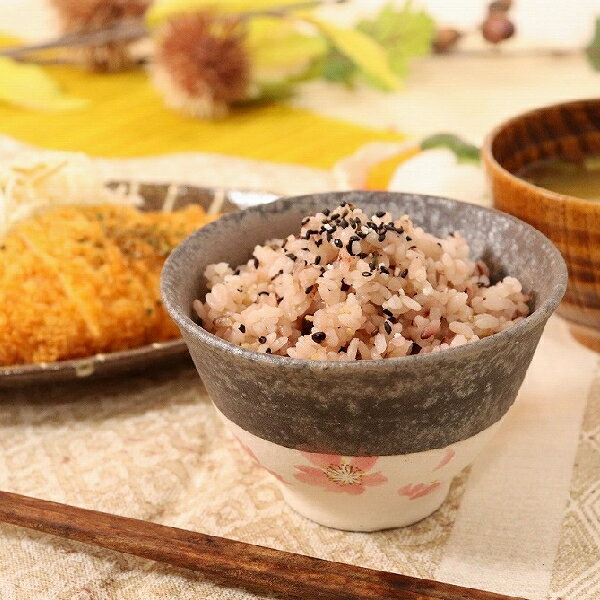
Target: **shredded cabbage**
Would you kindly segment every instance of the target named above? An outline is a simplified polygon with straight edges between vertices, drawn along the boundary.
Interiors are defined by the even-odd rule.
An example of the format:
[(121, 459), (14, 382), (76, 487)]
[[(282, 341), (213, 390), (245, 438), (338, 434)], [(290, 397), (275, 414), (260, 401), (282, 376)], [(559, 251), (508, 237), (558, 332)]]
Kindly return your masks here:
[(74, 153), (44, 152), (24, 152), (19, 154), (8, 164), (0, 165), (0, 237), (4, 236), (11, 226), (18, 222), (26, 219), (41, 211), (60, 205), (71, 204), (86, 205), (105, 204), (138, 205), (143, 202), (135, 190), (126, 185), (110, 188), (105, 185), (93, 161), (86, 154)]

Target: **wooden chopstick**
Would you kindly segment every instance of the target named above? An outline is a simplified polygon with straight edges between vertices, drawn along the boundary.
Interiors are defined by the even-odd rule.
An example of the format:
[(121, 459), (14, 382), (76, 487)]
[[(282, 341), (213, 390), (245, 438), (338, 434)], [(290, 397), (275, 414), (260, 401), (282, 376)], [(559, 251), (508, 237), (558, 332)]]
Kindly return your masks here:
[(214, 583), (293, 600), (522, 600), (517, 598), (443, 583), (329, 561), (166, 526), (144, 521), (37, 499), (8, 492), (0, 492), (0, 521), (69, 539), (129, 554), (201, 573)]

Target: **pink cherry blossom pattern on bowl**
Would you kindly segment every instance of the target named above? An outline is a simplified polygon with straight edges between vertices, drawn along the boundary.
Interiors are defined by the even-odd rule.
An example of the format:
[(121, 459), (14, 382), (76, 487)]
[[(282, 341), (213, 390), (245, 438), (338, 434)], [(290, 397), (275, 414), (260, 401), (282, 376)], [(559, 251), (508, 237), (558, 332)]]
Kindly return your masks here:
[(435, 481), (429, 484), (422, 483), (414, 484), (409, 484), (399, 489), (398, 492), (399, 495), (408, 497), (410, 501), (411, 500), (415, 500), (419, 498), (423, 497), (433, 492), (441, 485), (440, 481)]
[(244, 443), (239, 437), (234, 434), (234, 437), (239, 444), (241, 448), (257, 465), (261, 467), (267, 472), (274, 477), (279, 481), (287, 485), (290, 485), (280, 474), (268, 468), (262, 464), (256, 455), (251, 448)]
[(451, 448), (447, 448), (446, 452), (444, 456), (433, 470), (435, 471), (445, 466), (453, 459), (456, 454), (455, 450)]
[(367, 487), (380, 485), (387, 482), (387, 478), (379, 472), (367, 473), (373, 468), (379, 457), (344, 457), (339, 455), (311, 453), (302, 451), (301, 454), (315, 466), (295, 465), (296, 470), (301, 471), (293, 476), (298, 480), (309, 485), (321, 487), (328, 491), (353, 495), (358, 495), (364, 493)]

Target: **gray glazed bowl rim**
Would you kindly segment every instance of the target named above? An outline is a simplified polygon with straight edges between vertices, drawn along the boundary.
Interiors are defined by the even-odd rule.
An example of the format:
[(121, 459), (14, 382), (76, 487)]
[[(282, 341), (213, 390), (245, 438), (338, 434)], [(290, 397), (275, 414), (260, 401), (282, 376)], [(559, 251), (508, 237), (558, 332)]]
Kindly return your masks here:
[[(367, 360), (343, 361), (316, 361), (263, 353), (245, 349), (207, 331), (192, 320), (186, 313), (191, 307), (182, 307), (175, 301), (170, 292), (177, 277), (176, 265), (193, 241), (218, 228), (225, 222), (241, 218), (239, 213), (271, 212), (275, 209), (288, 208), (305, 200), (318, 198), (329, 199), (336, 196), (341, 203), (347, 195), (361, 193), (359, 190), (311, 194), (282, 198), (271, 203), (251, 207), (238, 212), (230, 213), (194, 232), (180, 243), (173, 251), (165, 263), (161, 277), (161, 294), (165, 308), (177, 325), (207, 345), (235, 355), (252, 362), (260, 362), (285, 368), (317, 370), (344, 369), (379, 370), (391, 367), (400, 361), (404, 364), (416, 364), (429, 362), (432, 366), (448, 357), (468, 359), (470, 354), (475, 347), (483, 349), (502, 339), (519, 338), (521, 333), (548, 319), (559, 305), (567, 286), (567, 268), (560, 252), (548, 238), (535, 228), (511, 215), (494, 209), (471, 204), (473, 210), (488, 213), (492, 219), (499, 219), (515, 223), (525, 231), (529, 239), (548, 247), (557, 259), (558, 270), (550, 274), (556, 281), (552, 292), (545, 301), (523, 320), (508, 329), (471, 343), (449, 348), (437, 353), (418, 354), (401, 357)], [(397, 192), (369, 192), (363, 192), (373, 199), (380, 194), (388, 199), (396, 198), (400, 201), (404, 197), (427, 198), (458, 206), (466, 203), (440, 196)], [(536, 290), (525, 290), (532, 293)]]

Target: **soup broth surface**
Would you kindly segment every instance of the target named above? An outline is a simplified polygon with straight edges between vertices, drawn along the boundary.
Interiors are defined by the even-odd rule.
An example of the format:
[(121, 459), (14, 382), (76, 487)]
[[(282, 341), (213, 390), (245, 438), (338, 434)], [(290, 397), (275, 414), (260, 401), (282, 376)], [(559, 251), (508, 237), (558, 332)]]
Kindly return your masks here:
[(600, 201), (600, 155), (591, 156), (580, 162), (574, 162), (559, 158), (537, 161), (527, 165), (517, 172), (517, 176), (537, 186), (542, 187), (560, 194), (568, 195), (587, 200)]

